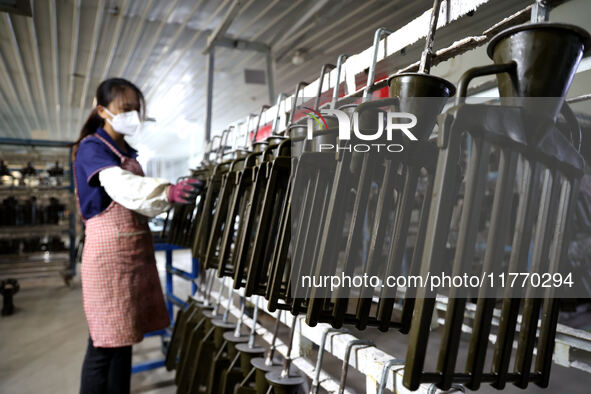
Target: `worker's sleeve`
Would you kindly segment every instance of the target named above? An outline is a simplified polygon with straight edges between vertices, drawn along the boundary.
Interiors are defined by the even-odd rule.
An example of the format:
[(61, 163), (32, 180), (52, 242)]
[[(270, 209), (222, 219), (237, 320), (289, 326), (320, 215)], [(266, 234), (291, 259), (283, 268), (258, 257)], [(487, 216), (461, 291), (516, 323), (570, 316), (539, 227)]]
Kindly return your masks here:
[(145, 216), (151, 217), (155, 216), (169, 208), (170, 205), (167, 196), (167, 192), (170, 182), (164, 179), (138, 176), (117, 166), (104, 169), (99, 172), (99, 180), (101, 185), (112, 199), (123, 206)]
[(82, 141), (77, 152), (75, 162), (77, 175), (80, 181), (84, 181), (91, 186), (99, 186), (98, 173), (102, 170), (112, 167), (120, 167), (120, 159), (103, 143), (95, 137), (91, 137)]

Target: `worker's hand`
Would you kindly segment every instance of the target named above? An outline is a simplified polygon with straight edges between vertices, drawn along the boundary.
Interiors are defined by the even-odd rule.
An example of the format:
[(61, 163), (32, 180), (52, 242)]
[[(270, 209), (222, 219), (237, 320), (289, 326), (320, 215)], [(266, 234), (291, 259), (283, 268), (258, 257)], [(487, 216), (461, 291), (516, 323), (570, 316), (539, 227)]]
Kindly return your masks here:
[(190, 178), (179, 181), (177, 184), (169, 186), (168, 193), (168, 198), (169, 202), (173, 203), (186, 204), (191, 204), (195, 202), (196, 198), (201, 192), (203, 188), (203, 182), (199, 180), (193, 178)]

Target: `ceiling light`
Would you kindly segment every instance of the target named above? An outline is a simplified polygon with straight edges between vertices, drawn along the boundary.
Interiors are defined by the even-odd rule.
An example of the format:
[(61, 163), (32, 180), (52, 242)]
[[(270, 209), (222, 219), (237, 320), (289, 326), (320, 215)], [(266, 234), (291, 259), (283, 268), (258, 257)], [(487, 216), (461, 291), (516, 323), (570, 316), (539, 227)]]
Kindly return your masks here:
[(292, 64), (296, 65), (300, 65), (304, 63), (306, 51), (302, 49), (299, 49), (295, 51), (292, 58)]

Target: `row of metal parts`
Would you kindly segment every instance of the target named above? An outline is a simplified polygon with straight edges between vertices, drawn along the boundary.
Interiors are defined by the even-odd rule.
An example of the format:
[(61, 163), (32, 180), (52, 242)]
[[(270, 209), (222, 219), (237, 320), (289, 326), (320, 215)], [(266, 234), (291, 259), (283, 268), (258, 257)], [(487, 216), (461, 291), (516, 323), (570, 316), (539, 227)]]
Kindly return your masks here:
[[(340, 153), (321, 151), (321, 144), (344, 145), (363, 141), (338, 141), (338, 118), (326, 116), (327, 128), (314, 127), (312, 138), (308, 139), (308, 121), (293, 122), (299, 86), (285, 135), (272, 135), (264, 141), (254, 142), (250, 150), (228, 148), (221, 142), (216, 160), (206, 160), (190, 175), (205, 181), (206, 189), (196, 206), (176, 206), (166, 225), (168, 242), (190, 247), (205, 269), (215, 271), (219, 277), (231, 277), (235, 289), (244, 288), (245, 296), (264, 295), (271, 311), (278, 309), (306, 315), (307, 324), (355, 325), (360, 330), (372, 325), (384, 331), (395, 328), (409, 336), (403, 383), (413, 391), (422, 383), (433, 383), (444, 391), (459, 383), (475, 391), (485, 381), (502, 390), (509, 381), (524, 389), (531, 381), (544, 388), (548, 385), (560, 302), (550, 290), (517, 296), (508, 288), (500, 301), (485, 288), (470, 300), (451, 289), (441, 343), (428, 346), (436, 292), (427, 288), (390, 293), (364, 288), (356, 297), (317, 287), (300, 288), (302, 275), (326, 276), (347, 272), (378, 272), (384, 277), (404, 272), (423, 275), (440, 272), (538, 272), (558, 270), (566, 255), (570, 221), (585, 163), (569, 136), (581, 135), (579, 125), (563, 100), (582, 55), (590, 41), (588, 33), (577, 27), (546, 23), (520, 25), (502, 32), (492, 40), (488, 51), (495, 64), (469, 69), (459, 82), (456, 104), (440, 114), (456, 87), (449, 82), (422, 72), (398, 74), (389, 79), (391, 99), (368, 101), (366, 93), (361, 104), (330, 103), (360, 121), (360, 130), (375, 130), (375, 121), (384, 107), (415, 114), (419, 122), (413, 132), (419, 141), (396, 140), (405, 148), (400, 154), (358, 153), (344, 149)], [(464, 103), (468, 84), (473, 78), (497, 73), (501, 97), (558, 97), (542, 114), (527, 103), (517, 106)], [(468, 300), (477, 305), (463, 368), (458, 363), (464, 314)], [(493, 319), (499, 319), (492, 360), (487, 357)], [(545, 128), (524, 127), (530, 120), (544, 118)], [(436, 366), (426, 366), (426, 355), (438, 352)], [(475, 254), (477, 238), (485, 242), (481, 258)], [(564, 59), (559, 66), (534, 61), (541, 59)], [(457, 212), (457, 228), (451, 237), (453, 212)], [(492, 183), (487, 180), (491, 166), (498, 174)], [(490, 194), (490, 207), (483, 205), (484, 194)], [(437, 140), (429, 139), (437, 124)], [(568, 122), (558, 125), (559, 112)], [(496, 305), (500, 305), (500, 316), (494, 316)], [(401, 307), (401, 313), (393, 313), (395, 304)], [(373, 75), (365, 90), (370, 93)], [(428, 105), (418, 98), (430, 97)], [(365, 231), (367, 242), (359, 245)]]
[[(203, 293), (204, 297), (201, 302), (190, 296), (186, 304), (177, 314), (173, 332), (167, 347), (165, 366), (169, 370), (176, 370), (175, 381), (179, 393), (231, 393), (254, 394), (277, 393), (302, 393), (319, 394), (321, 387), (321, 378), (325, 349), (330, 334), (348, 334), (348, 330), (325, 329), (320, 342), (311, 386), (301, 372), (291, 364), (294, 359), (292, 352), (297, 321), (296, 315), (289, 325), (289, 336), (285, 357), (279, 356), (277, 343), (281, 324), (281, 310), (278, 314), (274, 324), (270, 346), (266, 348), (257, 343), (257, 320), (259, 313), (259, 299), (255, 297), (254, 308), (247, 312), (245, 297), (241, 297), (241, 311), (236, 323), (229, 322), (229, 313), (233, 303), (233, 292), (230, 287), (224, 314), (220, 313), (223, 285), (219, 291), (216, 303), (210, 304), (210, 287)], [(353, 339), (347, 343), (341, 370), (338, 394), (347, 392), (347, 375), (353, 348), (371, 347), (375, 344), (370, 340)], [(398, 360), (394, 359), (384, 365), (383, 372), (378, 388), (378, 394), (384, 393), (391, 364)], [(249, 334), (243, 334), (242, 327), (244, 318), (247, 314), (253, 318)]]
[(176, 369), (175, 381), (179, 393), (198, 393), (204, 390), (208, 393), (291, 393), (304, 392), (306, 381), (291, 364), (291, 352), (295, 327), (295, 317), (291, 328), (288, 354), (282, 363), (276, 355), (276, 342), (280, 325), (280, 318), (276, 320), (271, 346), (268, 350), (256, 343), (256, 327), (259, 309), (258, 301), (255, 305), (253, 313), (250, 334), (244, 335), (241, 329), (246, 309), (246, 303), (243, 297), (241, 314), (237, 323), (230, 323), (229, 318), (229, 310), (233, 297), (228, 293), (228, 304), (223, 315), (219, 312), (221, 295), (220, 291), (217, 303), (199, 302), (193, 298), (189, 298), (186, 308), (180, 310), (177, 314), (173, 333), (167, 349), (166, 366), (168, 370)]

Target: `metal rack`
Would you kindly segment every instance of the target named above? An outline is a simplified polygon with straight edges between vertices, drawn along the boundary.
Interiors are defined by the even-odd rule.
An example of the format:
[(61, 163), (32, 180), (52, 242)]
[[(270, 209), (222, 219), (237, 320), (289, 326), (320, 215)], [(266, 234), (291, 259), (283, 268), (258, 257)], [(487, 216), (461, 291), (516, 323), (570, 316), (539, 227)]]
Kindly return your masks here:
[[(60, 274), (68, 286), (76, 273), (76, 212), (74, 200), (74, 185), (71, 155), (72, 143), (67, 141), (59, 141), (28, 139), (0, 138), (0, 145), (49, 148), (59, 148), (67, 150), (68, 167), (64, 175), (69, 180), (69, 185), (61, 186), (15, 187), (0, 188), (0, 195), (15, 196), (25, 196), (68, 195), (68, 219), (66, 224), (46, 225), (48, 224), (0, 227), (0, 239), (12, 239), (25, 238), (50, 234), (61, 235), (67, 234), (69, 239), (69, 247), (67, 252), (30, 252), (13, 255), (0, 255), (0, 276), (23, 279), (45, 277)], [(8, 154), (13, 160), (17, 156)]]
[[(361, 346), (353, 348), (354, 356), (347, 359), (347, 350), (351, 343), (356, 343), (360, 339), (346, 332), (332, 330), (330, 325), (322, 323), (312, 328), (304, 323), (304, 315), (298, 318), (292, 353), (293, 364), (303, 373), (312, 379), (318, 379), (318, 384), (328, 392), (338, 392), (340, 384), (339, 378), (332, 376), (322, 369), (318, 370), (313, 360), (308, 359), (302, 355), (300, 346), (305, 340), (320, 346), (324, 345), (324, 351), (343, 361), (366, 377), (366, 393), (383, 393), (385, 389), (398, 393), (424, 393), (429, 394), (444, 393), (432, 384), (422, 383), (416, 391), (411, 391), (404, 387), (402, 383), (405, 360), (389, 354), (373, 346)], [(554, 363), (564, 366), (579, 369), (587, 372), (591, 370), (589, 365), (586, 361), (584, 353), (591, 351), (591, 335), (586, 331), (572, 328), (559, 324), (557, 331), (557, 345), (554, 354)], [(265, 342), (270, 343), (273, 339), (273, 333), (257, 322), (256, 332)], [(212, 299), (220, 299), (220, 305), (226, 305), (227, 301), (223, 287), (220, 280), (220, 289), (211, 292)], [(291, 322), (292, 316), (276, 312), (266, 312), (274, 319), (279, 318), (282, 323), (289, 326)], [(447, 298), (438, 296), (436, 307), (437, 311), (445, 312), (447, 305)], [(286, 355), (288, 346), (277, 338), (275, 347), (280, 354)], [(229, 311), (236, 318), (241, 317), (241, 310), (232, 304)], [(243, 324), (250, 327), (253, 321), (250, 317), (242, 316)], [(459, 387), (455, 387), (445, 393), (458, 392), (464, 392)], [(267, 301), (261, 304), (261, 311), (267, 310)], [(442, 325), (445, 319), (437, 317), (437, 324)], [(322, 338), (325, 332), (331, 338), (327, 341)], [(462, 331), (471, 330), (469, 326), (463, 325)], [(493, 343), (497, 339), (492, 335), (489, 339)], [(500, 315), (500, 310), (495, 309), (495, 315)], [(243, 294), (243, 289), (238, 293)]]
[[(356, 368), (367, 377), (367, 392), (375, 392), (377, 388), (377, 383), (384, 376), (383, 384), (380, 384), (380, 390), (386, 386), (389, 390), (393, 389), (397, 392), (408, 392), (408, 390), (402, 386), (403, 371), (405, 367), (405, 360), (395, 359), (376, 348), (370, 348), (357, 351), (356, 363), (350, 365)], [(555, 326), (550, 329), (545, 329), (547, 333), (555, 330), (554, 334), (546, 335), (539, 335), (543, 338), (548, 338), (552, 335), (556, 334), (556, 348), (554, 351), (554, 362), (563, 365), (580, 369), (589, 372), (589, 367), (584, 358), (573, 360), (573, 356), (577, 352), (570, 352), (571, 349), (577, 349), (585, 352), (589, 352), (589, 335), (581, 330), (577, 330), (560, 325)], [(448, 59), (456, 55), (479, 46), (490, 40), (498, 32), (505, 29), (522, 23), (529, 19), (530, 14), (534, 13), (531, 6), (530, 6), (514, 14), (485, 30), (480, 35), (469, 37), (459, 42), (454, 42), (452, 45), (437, 52), (435, 58), (437, 63)], [(410, 384), (405, 380), (404, 384), (408, 387), (429, 393), (437, 391), (437, 387), (444, 389), (453, 389), (463, 391), (463, 388), (458, 384), (463, 384), (462, 379), (470, 379), (470, 383), (466, 386), (473, 389), (483, 382), (482, 377), (463, 376), (463, 372), (453, 373), (447, 374), (445, 382), (438, 382), (439, 377), (434, 373), (424, 373), (420, 370), (421, 378)], [(455, 321), (462, 322), (464, 317), (464, 308), (466, 311), (466, 316), (474, 321), (473, 326), (482, 326), (484, 319), (476, 311), (480, 311), (486, 309), (486, 321), (493, 326), (499, 325), (499, 316), (501, 316), (502, 311), (498, 308), (491, 301), (487, 300), (474, 304), (468, 303), (459, 308), (457, 313), (459, 317)], [(407, 27), (416, 22), (422, 22), (424, 25), (428, 16), (423, 15), (397, 32), (390, 34), (387, 39), (389, 41), (383, 40), (384, 52), (384, 56), (379, 59), (386, 65), (388, 62), (388, 58), (397, 51), (414, 42), (407, 37), (412, 36), (413, 40), (416, 35), (408, 33)], [(281, 104), (286, 108), (292, 107), (291, 115), (293, 119), (298, 96), (297, 92), (300, 91), (299, 86), (294, 95), (285, 99), (279, 98), (275, 107), (267, 108), (263, 109), (258, 122), (268, 125), (272, 123), (273, 131), (279, 131), (286, 128), (289, 132), (292, 121), (288, 122), (288, 127), (283, 124), (276, 128), (276, 121), (281, 111)], [(438, 313), (437, 319), (435, 319), (434, 323), (445, 327), (446, 321), (451, 319), (444, 314), (450, 309), (454, 312), (454, 308), (447, 308), (448, 300), (438, 297), (436, 300), (434, 296), (428, 301), (433, 303), (425, 313), (420, 325), (423, 330), (428, 332), (432, 327), (433, 309)], [(220, 256), (215, 256), (215, 253), (210, 253), (213, 247), (217, 246), (219, 237), (211, 235), (208, 247), (202, 249), (199, 253), (204, 259), (204, 264), (206, 268), (218, 269), (217, 272), (218, 276), (224, 276), (229, 272), (231, 277), (231, 270), (225, 270), (223, 266), (223, 251), (226, 245), (220, 246)], [(224, 197), (230, 195), (227, 189), (219, 190), (218, 183), (221, 183), (219, 178), (214, 178), (212, 175), (211, 179), (215, 181), (215, 190), (212, 186), (212, 202), (217, 198), (217, 203), (213, 205), (214, 210), (210, 210), (208, 205), (205, 210), (211, 215), (207, 219), (212, 219), (216, 224), (218, 216), (227, 216), (224, 212), (225, 207), (222, 203), (225, 201), (236, 201), (233, 199), (224, 199)], [(340, 359), (344, 361), (344, 365), (349, 365), (348, 356), (350, 353), (350, 345), (358, 339), (348, 335), (339, 335), (332, 343), (331, 353)], [(356, 77), (364, 72), (367, 65), (367, 59), (372, 55), (369, 50), (352, 57), (348, 65), (348, 77)], [(325, 324), (319, 324), (314, 328), (306, 326), (300, 320), (299, 327), (299, 334), (296, 338), (304, 336), (318, 345), (322, 340), (320, 339), (322, 332), (327, 330), (329, 326)], [(488, 343), (497, 344), (497, 337), (488, 333), (482, 334), (483, 330), (473, 332), (471, 327), (467, 325), (461, 324), (461, 331), (471, 334), (471, 337), (479, 339), (478, 345), (482, 348), (481, 354), (485, 354)], [(530, 332), (530, 338), (536, 337), (537, 314), (535, 311), (532, 315), (535, 320), (533, 324), (529, 323), (529, 331), (527, 320), (524, 318), (518, 322), (519, 332)], [(544, 345), (539, 347), (543, 350), (537, 353), (537, 358), (544, 361), (544, 368), (548, 372), (552, 361), (552, 350), (548, 351)], [(453, 5), (447, 11), (447, 23), (466, 14), (469, 10)], [(314, 97), (308, 92), (313, 92), (317, 89), (322, 92), (321, 84), (324, 78), (324, 74), (320, 74), (323, 75), (315, 82), (311, 84), (305, 84), (305, 89), (309, 94), (303, 93), (300, 96), (307, 97)], [(235, 288), (244, 287), (243, 295), (250, 296), (256, 294), (263, 295), (252, 291), (248, 285), (236, 280), (236, 276), (234, 276), (235, 284)], [(306, 360), (298, 363), (297, 359), (293, 362), (297, 366), (306, 374), (311, 377), (309, 364)], [(346, 84), (350, 86), (349, 93), (349, 97), (355, 97), (360, 95), (361, 91), (356, 89), (356, 80)], [(529, 369), (523, 368), (523, 375), (526, 378), (519, 379), (526, 382), (519, 382), (520, 387), (524, 388), (528, 381), (531, 380)], [(417, 68), (417, 63), (413, 63), (389, 76), (393, 76), (404, 71), (413, 71)], [(232, 168), (226, 170), (221, 163), (217, 166), (214, 171), (223, 171), (233, 177)], [(426, 337), (425, 333), (420, 333), (415, 336), (416, 342), (423, 342), (426, 344)], [(506, 343), (510, 349), (513, 345), (513, 341), (499, 336), (499, 343)], [(264, 339), (268, 342), (271, 335), (265, 330), (261, 328), (260, 333)], [(385, 86), (387, 78), (374, 84), (374, 90)], [(332, 78), (329, 74), (329, 80), (333, 79), (331, 86), (336, 87), (340, 86), (338, 77)], [(302, 313), (302, 310), (298, 310), (299, 305), (293, 303), (291, 306), (292, 313)], [(248, 202), (251, 206), (255, 206), (255, 202), (259, 202), (258, 198), (249, 198)], [(406, 363), (407, 375), (412, 375), (412, 369), (410, 373), (408, 366), (412, 361), (413, 357), (406, 356), (410, 360), (410, 363)], [(544, 377), (538, 380), (541, 386), (548, 385)], [(225, 304), (225, 299), (220, 295), (217, 305)], [(231, 313), (236, 316), (239, 316), (239, 311), (231, 307)], [(238, 273), (240, 277), (245, 276), (242, 269), (235, 269)], [(264, 166), (260, 165), (259, 173), (265, 173)], [(217, 295), (223, 294), (224, 290), (220, 290), (213, 298), (217, 298)], [(543, 339), (540, 342), (545, 345), (551, 342)], [(450, 330), (446, 328), (449, 332), (456, 334), (459, 330)], [(281, 346), (278, 349), (280, 353), (286, 354)], [(306, 308), (308, 313), (316, 311), (311, 308)], [(467, 84), (464, 90), (461, 95), (466, 96)], [(499, 176), (503, 173), (499, 170), (494, 176)], [(234, 226), (225, 225), (225, 228), (234, 229)], [(486, 0), (481, 2), (475, 2), (480, 5), (486, 3)], [(316, 319), (312, 325), (316, 325), (320, 319)], [(236, 241), (235, 246), (240, 244), (241, 239)], [(330, 391), (334, 391), (335, 384), (333, 384)], [(326, 297), (318, 304), (322, 304), (324, 300), (331, 297)], [(451, 300), (449, 304), (453, 306), (454, 300)], [(289, 318), (284, 316), (285, 324)], [(478, 373), (482, 375), (482, 366)], [(272, 157), (270, 148), (268, 156)], [(392, 307), (383, 309), (391, 311)], [(458, 354), (454, 352), (450, 352), (453, 356)], [(257, 272), (254, 270), (250, 270), (248, 273)], [(249, 234), (249, 226), (245, 232)], [(306, 234), (307, 228), (301, 232)], [(219, 228), (212, 224), (213, 229)], [(207, 232), (214, 235), (215, 231)], [(480, 304), (487, 305), (484, 309)], [(275, 142), (269, 142), (270, 147)], [(393, 307), (401, 308), (399, 304)], [(239, 252), (238, 256), (246, 253)], [(255, 130), (259, 131), (259, 124)], [(220, 150), (224, 152), (225, 146)], [(233, 220), (226, 223), (232, 224)], [(368, 76), (368, 80), (374, 79)], [(226, 144), (220, 143), (220, 147)], [(255, 182), (255, 176), (251, 178)], [(375, 304), (375, 298), (371, 304)], [(533, 339), (527, 341), (533, 343)], [(522, 323), (525, 328), (521, 329)], [(343, 382), (346, 378), (345, 372), (344, 377)], [(275, 310), (276, 306), (270, 309)], [(334, 74), (339, 74), (335, 70)], [(255, 216), (257, 211), (253, 211)], [(478, 363), (474, 361), (474, 366)], [(366, 83), (369, 86), (371, 82)], [(330, 128), (326, 126), (327, 131)], [(440, 318), (439, 315), (445, 315)], [(339, 345), (334, 347), (335, 343)], [(534, 353), (533, 349), (530, 354)], [(373, 75), (370, 71), (369, 75)], [(227, 192), (226, 196), (223, 192)], [(215, 209), (215, 217), (213, 214)], [(298, 230), (302, 228), (298, 226)], [(552, 324), (548, 323), (548, 327)], [(544, 334), (544, 330), (540, 331)], [(478, 370), (475, 366), (474, 370)], [(510, 251), (505, 248), (505, 251)], [(553, 305), (553, 310), (556, 309)], [(417, 348), (416, 343), (414, 348)]]

